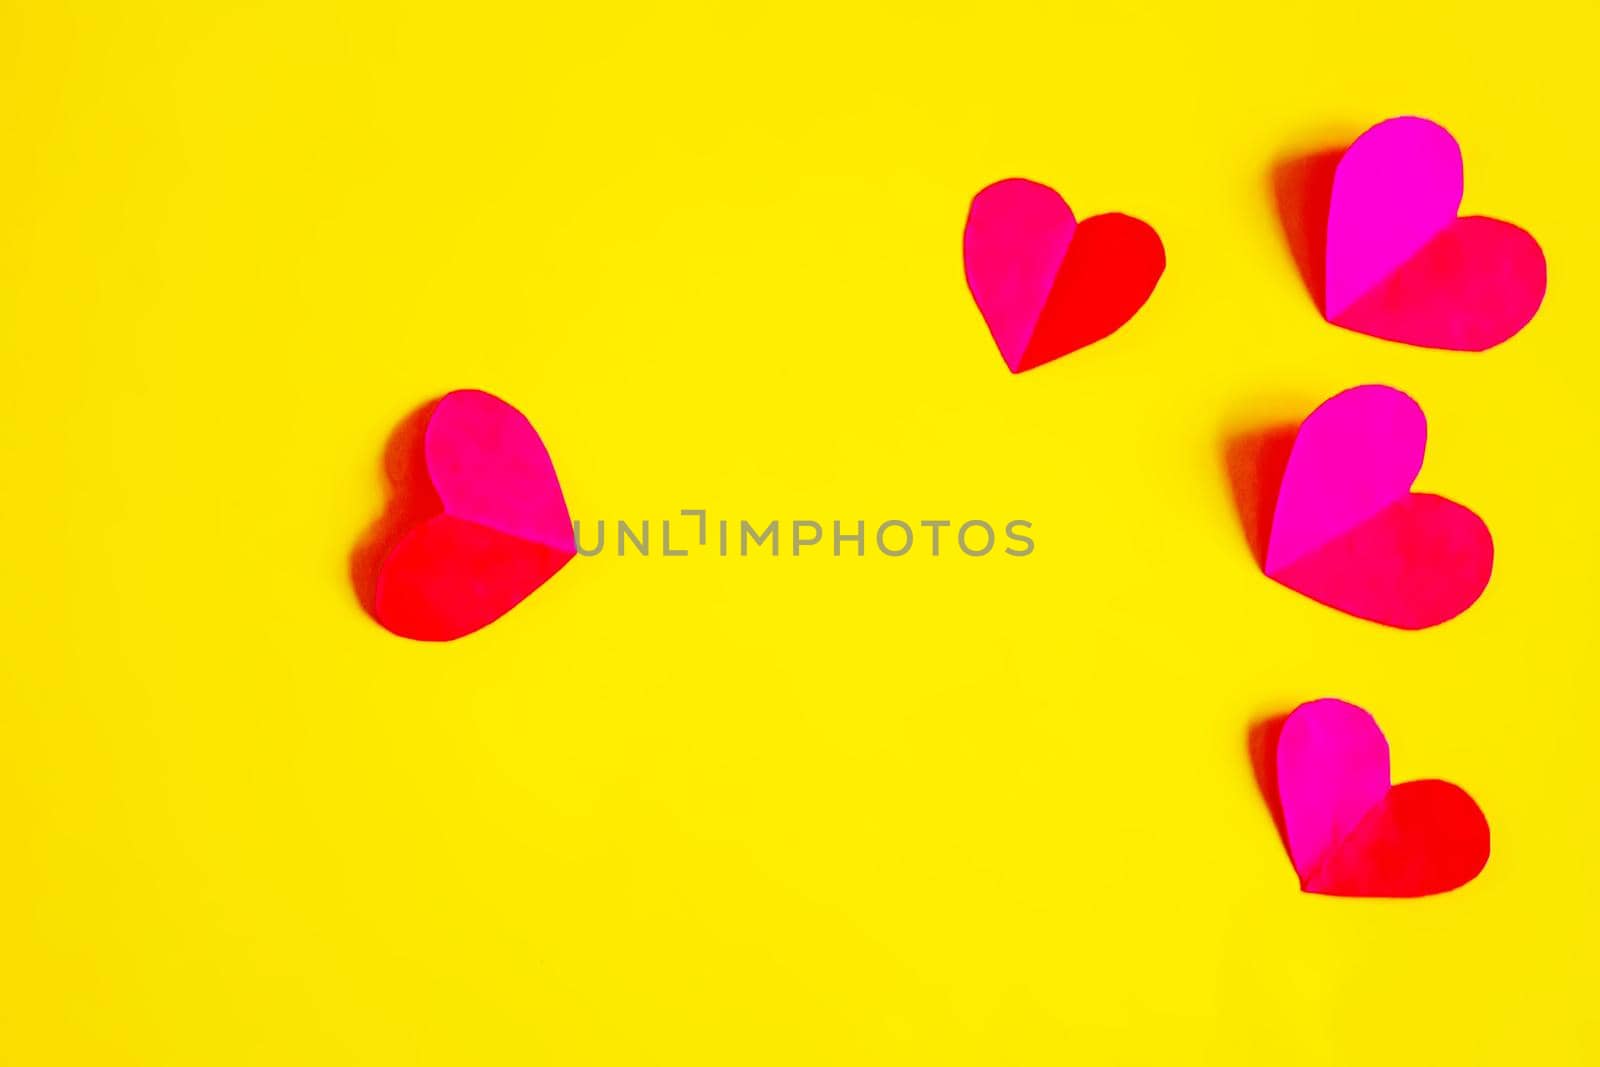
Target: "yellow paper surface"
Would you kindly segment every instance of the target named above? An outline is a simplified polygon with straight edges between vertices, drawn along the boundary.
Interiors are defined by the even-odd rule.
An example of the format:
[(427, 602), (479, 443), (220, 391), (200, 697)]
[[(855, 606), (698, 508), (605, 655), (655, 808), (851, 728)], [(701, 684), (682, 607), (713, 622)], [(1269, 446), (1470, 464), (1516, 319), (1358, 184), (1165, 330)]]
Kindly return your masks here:
[[(124, 1065), (1171, 1064), (1578, 1064), (1600, 1055), (1597, 659), (1597, 148), (1591, 106), (1598, 16), (1592, 3), (1098, 4), (701, 6), (9, 0), (0, 6), (0, 462), (6, 477), (0, 545), (0, 1064)], [(713, 520), (1031, 520), (1031, 557), (580, 558), (516, 612), (476, 636), (442, 647), (396, 640), (364, 616), (348, 582), (349, 553), (386, 501), (380, 462), (389, 431), (421, 402), (456, 387), (487, 388), (520, 407), (544, 435), (579, 520), (654, 520), (703, 507)], [(1398, 633), (1333, 613), (1263, 578), (1242, 537), (1223, 451), (1233, 435), (1302, 416), (1336, 390), (1372, 380), (1416, 395), (1432, 425), (1420, 488), (1450, 494), (1486, 518), (1499, 550), (1488, 593), (1459, 620), (1423, 633)], [(1283, 244), (1271, 169), (1404, 112), (1448, 125), (1467, 157), (1466, 210), (1514, 220), (1540, 238), (1551, 268), (1546, 306), (1522, 335), (1482, 357), (1404, 349), (1323, 324)], [(1302, 896), (1253, 780), (1245, 742), (1252, 722), (1323, 695), (1360, 703), (1385, 724), (1399, 777), (1447, 777), (1474, 793), (1494, 828), (1490, 866), (1465, 890), (1429, 901), (1367, 902)], [(1019, 378), (1008, 374), (963, 286), (959, 234), (973, 192), (1011, 174), (1056, 185), (1080, 215), (1124, 210), (1160, 230), (1170, 265), (1148, 306), (1114, 338)]]

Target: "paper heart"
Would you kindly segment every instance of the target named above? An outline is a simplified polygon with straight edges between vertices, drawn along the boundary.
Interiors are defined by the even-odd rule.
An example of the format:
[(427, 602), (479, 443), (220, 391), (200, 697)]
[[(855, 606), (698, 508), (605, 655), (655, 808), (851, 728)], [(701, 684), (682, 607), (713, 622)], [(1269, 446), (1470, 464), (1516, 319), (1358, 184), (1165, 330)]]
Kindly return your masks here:
[(1481, 810), (1468, 794), (1450, 782), (1420, 779), (1391, 786), (1388, 743), (1372, 716), (1362, 709), (1332, 698), (1302, 704), (1284, 722), (1276, 750), (1277, 790), (1289, 852), (1304, 891), (1337, 896), (1414, 897), (1449, 891), (1473, 879), (1486, 866), (1490, 848), (1489, 828)]
[(1446, 129), (1423, 118), (1405, 117), (1387, 120), (1365, 132), (1342, 156), (1334, 175), (1327, 227), (1324, 314), (1331, 323), (1372, 336), (1432, 348), (1480, 352), (1510, 338), (1532, 320), (1546, 292), (1546, 264), (1539, 244), (1525, 231), (1507, 222), (1481, 216), (1457, 217), (1463, 191), (1463, 165), (1459, 146)]
[(1451, 619), (1474, 603), (1490, 580), (1494, 545), (1487, 527), (1475, 513), (1444, 497), (1409, 492), (1423, 462), (1427, 432), (1425, 417), (1414, 399), (1388, 386), (1368, 385), (1346, 390), (1322, 404), (1299, 426), (1280, 487), (1265, 559), (1265, 573), (1287, 587), (1348, 614), (1404, 629), (1421, 629)]
[(1115, 332), (1144, 305), (1165, 268), (1165, 253), (1159, 237), (1147, 223), (1123, 214), (1102, 214), (1078, 223), (1064, 199), (1051, 187), (1023, 179), (1007, 179), (986, 187), (973, 198), (964, 234), (964, 261), (968, 286), (1008, 367), (1014, 374), (1044, 364)]
[(424, 499), (408, 502), (418, 518), (384, 556), (375, 582), (374, 613), (381, 624), (398, 635), (421, 640), (448, 641), (481, 629), (514, 607), (565, 565), (575, 554), (572, 524), (550, 457), (534, 428), (517, 409), (485, 391), (461, 390), (443, 396), (428, 417), (422, 440), (423, 465), (417, 485), (399, 487)]

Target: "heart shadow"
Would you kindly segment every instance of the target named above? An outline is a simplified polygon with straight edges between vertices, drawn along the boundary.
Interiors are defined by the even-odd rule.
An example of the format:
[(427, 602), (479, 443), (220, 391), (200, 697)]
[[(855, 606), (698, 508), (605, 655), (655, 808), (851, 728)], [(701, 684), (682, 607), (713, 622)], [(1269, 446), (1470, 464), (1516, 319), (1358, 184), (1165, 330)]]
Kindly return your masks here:
[(443, 505), (428, 475), (425, 451), (425, 435), (430, 420), (440, 401), (436, 398), (420, 406), (403, 419), (392, 433), (384, 449), (383, 468), (391, 491), (384, 513), (366, 529), (351, 552), (349, 563), (350, 580), (363, 609), (376, 620), (376, 591), (378, 575), (384, 561), (398, 542), (416, 525), (443, 510)]
[(1287, 853), (1289, 848), (1285, 821), (1278, 788), (1276, 753), (1280, 737), (1288, 717), (1288, 713), (1281, 713), (1253, 723), (1248, 729), (1246, 737), (1247, 749), (1258, 789), (1267, 806), (1282, 845)]
[(1346, 149), (1332, 148), (1280, 160), (1271, 170), (1271, 183), (1279, 217), (1289, 251), (1319, 313), (1324, 314), (1327, 229), (1335, 172)]
[(1223, 445), (1223, 461), (1246, 541), (1258, 565), (1265, 569), (1267, 548), (1278, 494), (1298, 429), (1296, 423), (1283, 423), (1229, 437)]

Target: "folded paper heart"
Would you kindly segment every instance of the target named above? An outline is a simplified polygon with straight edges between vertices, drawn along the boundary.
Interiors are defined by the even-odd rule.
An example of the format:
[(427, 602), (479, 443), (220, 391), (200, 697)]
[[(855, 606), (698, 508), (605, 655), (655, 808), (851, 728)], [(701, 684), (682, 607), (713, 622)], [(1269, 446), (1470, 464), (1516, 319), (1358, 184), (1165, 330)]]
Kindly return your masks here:
[(1538, 310), (1546, 289), (1546, 266), (1541, 248), (1530, 234), (1507, 222), (1480, 216), (1456, 217), (1463, 195), (1463, 164), (1459, 146), (1446, 129), (1422, 118), (1404, 117), (1387, 120), (1368, 130), (1345, 151), (1335, 171), (1327, 224), (1324, 314), (1329, 322), (1358, 332), (1418, 346), (1478, 352), (1505, 341), (1524, 327)]
[(1280, 486), (1265, 558), (1266, 575), (1318, 602), (1355, 616), (1404, 629), (1422, 629), (1451, 619), (1475, 602), (1487, 585), (1493, 566), (1493, 543), (1487, 527), (1475, 513), (1444, 497), (1409, 492), (1422, 464), (1428, 434), (1423, 412), (1409, 396), (1387, 386), (1367, 385), (1345, 391), (1323, 403), (1299, 427)]
[(1416, 897), (1448, 891), (1471, 881), (1486, 865), (1490, 850), (1489, 826), (1474, 800), (1458, 786), (1440, 780), (1420, 780), (1391, 785), (1388, 743), (1372, 716), (1362, 709), (1332, 698), (1303, 704), (1285, 720), (1277, 744), (1276, 765), (1278, 796), (1289, 853), (1305, 892), (1354, 897)]
[(575, 553), (572, 525), (550, 457), (534, 428), (517, 409), (485, 391), (463, 390), (445, 395), (431, 412), (423, 436), (423, 468), (420, 484), (399, 489), (423, 495), (424, 500), (407, 502), (419, 517), (383, 558), (377, 577), (373, 611), (381, 624), (402, 637), (433, 641), (453, 640), (486, 626), (514, 607), (565, 565)]
[(973, 198), (964, 234), (964, 261), (968, 286), (1006, 363), (1014, 374), (1038, 366), (1112, 334), (1133, 316), (1147, 300), (1165, 268), (1165, 253), (1159, 237), (1147, 223), (1123, 214), (1102, 214), (1078, 223), (1064, 199), (1051, 187), (1023, 179), (1007, 179), (986, 187)]

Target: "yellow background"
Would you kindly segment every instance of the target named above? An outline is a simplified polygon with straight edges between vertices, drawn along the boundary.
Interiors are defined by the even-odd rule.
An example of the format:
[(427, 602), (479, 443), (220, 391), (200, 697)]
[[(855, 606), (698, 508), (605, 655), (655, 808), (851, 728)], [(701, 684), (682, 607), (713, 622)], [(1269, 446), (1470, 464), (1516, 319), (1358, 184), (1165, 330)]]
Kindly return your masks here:
[[(7, 1065), (992, 1064), (1577, 1064), (1600, 1056), (1596, 746), (1597, 221), (1593, 3), (932, 5), (559, 10), (538, 3), (6, 2), (0, 18), (0, 459), (5, 470), (0, 671), (0, 1062)], [(547, 440), (577, 518), (643, 520), (704, 506), (714, 518), (1033, 520), (1032, 557), (580, 559), (505, 620), (453, 645), (410, 644), (370, 622), (350, 588), (348, 554), (385, 503), (384, 441), (416, 405), (454, 387), (485, 387), (523, 408)], [(1523, 334), (1483, 357), (1407, 349), (1326, 326), (1283, 244), (1271, 168), (1401, 112), (1443, 121), (1464, 145), (1468, 210), (1513, 219), (1540, 238), (1551, 266), (1547, 304)], [(1422, 488), (1448, 493), (1486, 517), (1499, 549), (1493, 582), (1466, 616), (1426, 633), (1393, 632), (1322, 608), (1264, 579), (1245, 545), (1223, 454), (1231, 436), (1302, 416), (1337, 389), (1370, 380), (1412, 391), (1432, 421)], [(1470, 887), (1421, 902), (1350, 901), (1301, 895), (1251, 773), (1250, 724), (1324, 694), (1364, 704), (1389, 732), (1397, 777), (1446, 776), (1471, 790), (1492, 821), (1494, 858)], [(1010, 174), (1056, 184), (1081, 215), (1122, 209), (1159, 228), (1170, 266), (1145, 310), (1115, 338), (1022, 377), (1008, 375), (963, 287), (959, 234), (971, 193)]]

